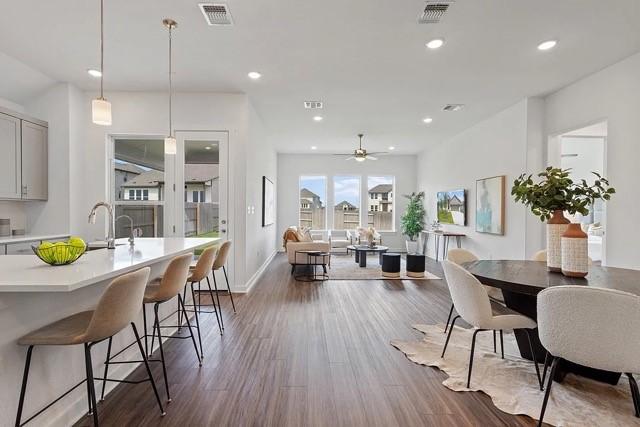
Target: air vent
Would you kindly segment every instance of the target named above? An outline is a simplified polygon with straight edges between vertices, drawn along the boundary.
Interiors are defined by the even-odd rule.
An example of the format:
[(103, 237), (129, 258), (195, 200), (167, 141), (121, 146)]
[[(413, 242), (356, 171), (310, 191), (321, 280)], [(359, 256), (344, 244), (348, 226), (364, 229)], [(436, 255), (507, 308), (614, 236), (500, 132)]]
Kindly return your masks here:
[(427, 0), (424, 9), (421, 14), (418, 21), (421, 24), (432, 24), (439, 23), (443, 17), (455, 0)]
[(305, 109), (322, 109), (323, 107), (323, 102), (321, 101), (304, 101), (304, 105)]
[(227, 5), (223, 3), (207, 3), (203, 4), (198, 4), (204, 16), (206, 21), (209, 26), (228, 26), (233, 25), (233, 21)]
[(443, 111), (450, 112), (454, 112), (462, 110), (464, 108), (464, 104), (446, 104), (442, 109)]

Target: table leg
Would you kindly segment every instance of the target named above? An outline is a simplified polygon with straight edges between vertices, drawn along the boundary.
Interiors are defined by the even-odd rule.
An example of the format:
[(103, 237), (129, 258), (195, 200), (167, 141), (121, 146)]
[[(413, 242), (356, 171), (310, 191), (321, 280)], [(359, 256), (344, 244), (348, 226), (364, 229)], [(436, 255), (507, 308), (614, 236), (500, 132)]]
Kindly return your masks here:
[(435, 246), (436, 262), (438, 262), (439, 256), (439, 248), (440, 236), (436, 235), (435, 238)]
[(363, 268), (366, 267), (367, 258), (367, 254), (366, 251), (362, 251), (360, 254), (359, 262), (359, 266)]
[(356, 250), (355, 253), (355, 262), (358, 263), (359, 263), (360, 253), (360, 251)]
[(381, 251), (379, 254), (379, 264), (382, 265), (383, 263), (383, 254), (387, 251)]
[(442, 258), (443, 260), (447, 258), (448, 254), (448, 249), (450, 238), (449, 236), (444, 236), (443, 249), (443, 254)]
[(457, 246), (459, 248), (461, 248), (461, 236), (456, 236)]

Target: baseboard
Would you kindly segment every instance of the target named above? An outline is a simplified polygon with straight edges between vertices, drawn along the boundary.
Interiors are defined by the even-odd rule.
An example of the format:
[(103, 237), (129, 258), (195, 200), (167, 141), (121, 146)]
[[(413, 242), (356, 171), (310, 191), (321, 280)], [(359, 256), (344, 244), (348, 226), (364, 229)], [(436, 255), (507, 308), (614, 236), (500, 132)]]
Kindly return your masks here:
[(271, 262), (278, 252), (277, 250), (274, 250), (267, 258), (257, 271), (253, 275), (246, 283), (243, 289), (233, 289), (234, 293), (249, 293), (252, 288), (257, 282), (264, 273)]

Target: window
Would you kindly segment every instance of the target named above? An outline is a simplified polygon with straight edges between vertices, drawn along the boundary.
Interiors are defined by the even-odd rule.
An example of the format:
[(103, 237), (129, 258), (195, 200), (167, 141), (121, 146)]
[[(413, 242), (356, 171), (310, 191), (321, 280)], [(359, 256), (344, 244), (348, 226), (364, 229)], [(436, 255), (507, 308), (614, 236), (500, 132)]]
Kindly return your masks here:
[(129, 190), (129, 199), (131, 200), (135, 200), (135, 190)]
[(334, 197), (333, 201), (335, 205), (334, 210), (334, 222), (332, 228), (338, 230), (354, 230), (360, 226), (360, 177), (356, 176), (333, 176), (334, 190)]
[(369, 209), (367, 215), (367, 225), (374, 228), (379, 231), (394, 231), (394, 225), (393, 215), (394, 207), (394, 177), (390, 176), (370, 176), (367, 178), (368, 198), (368, 204)]
[(301, 176), (299, 182), (299, 225), (316, 230), (322, 230), (326, 229), (326, 188), (327, 178), (324, 176)]
[(146, 189), (144, 191), (143, 189), (142, 200), (149, 200), (149, 191), (150, 190)]

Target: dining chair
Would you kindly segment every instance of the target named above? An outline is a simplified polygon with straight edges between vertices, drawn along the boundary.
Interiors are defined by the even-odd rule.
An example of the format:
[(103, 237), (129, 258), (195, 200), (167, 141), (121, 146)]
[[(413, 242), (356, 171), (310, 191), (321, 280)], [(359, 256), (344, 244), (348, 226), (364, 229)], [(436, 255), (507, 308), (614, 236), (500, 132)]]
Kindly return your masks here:
[[(640, 417), (640, 394), (638, 386), (632, 374), (640, 371), (640, 296), (612, 289), (572, 285), (550, 287), (540, 292), (537, 297), (538, 333), (542, 344), (550, 357), (551, 369), (542, 405), (538, 426), (542, 424), (556, 371), (561, 360), (565, 360), (589, 367), (608, 371), (625, 373), (628, 378), (636, 417)], [(545, 361), (544, 382), (547, 363)]]
[(535, 321), (521, 314), (494, 315), (491, 306), (491, 302), (484, 286), (470, 273), (458, 264), (445, 260), (443, 266), (446, 279), (458, 315), (452, 319), (441, 357), (444, 358), (448, 343), (452, 334), (456, 320), (461, 318), (475, 328), (472, 338), (468, 371), (467, 388), (469, 388), (473, 364), (476, 338), (478, 332), (487, 331), (500, 331), (502, 358), (504, 358), (503, 330), (522, 330), (526, 333), (534, 363), (540, 389), (542, 391), (542, 382), (531, 339), (530, 331), (537, 327)]
[[(80, 312), (54, 322), (24, 336), (18, 340), (18, 344), (28, 347), (15, 424), (21, 426), (29, 422), (59, 401), (77, 387), (86, 382), (89, 412), (93, 417), (93, 424), (97, 427), (99, 419), (91, 353), (92, 346), (108, 339), (110, 345), (113, 336), (130, 325), (134, 334), (136, 343), (146, 370), (147, 378), (139, 381), (121, 380), (111, 380), (132, 384), (150, 381), (162, 416), (165, 414), (135, 323), (143, 298), (150, 271), (149, 266), (121, 276), (113, 280), (107, 287), (94, 310)], [(84, 345), (86, 378), (81, 382), (22, 423), (22, 415), (32, 355), (35, 346), (66, 346), (69, 345)], [(54, 357), (58, 361), (63, 360), (58, 357)]]
[[(542, 262), (546, 262), (547, 260), (547, 251), (548, 250), (544, 249), (536, 252), (531, 259), (533, 261)], [(593, 261), (591, 257), (588, 257), (588, 265), (592, 265)]]

